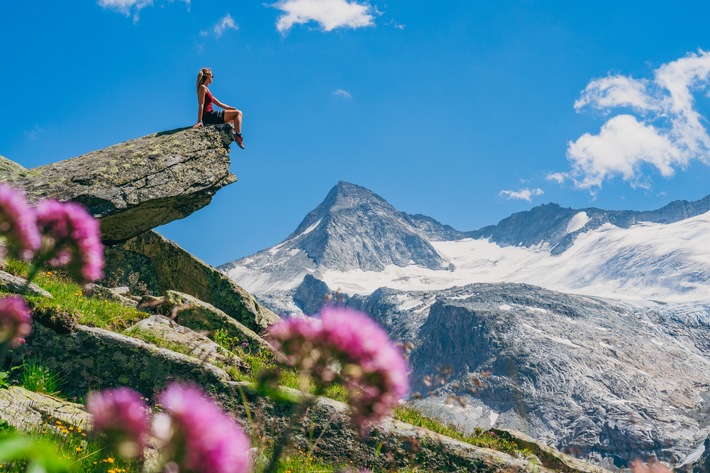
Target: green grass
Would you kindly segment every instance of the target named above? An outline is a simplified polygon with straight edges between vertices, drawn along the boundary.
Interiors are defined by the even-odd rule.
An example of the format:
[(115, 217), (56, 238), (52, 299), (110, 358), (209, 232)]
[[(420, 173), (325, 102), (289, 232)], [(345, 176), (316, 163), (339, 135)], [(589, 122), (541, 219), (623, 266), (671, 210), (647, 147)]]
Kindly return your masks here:
[[(83, 288), (58, 271), (47, 270), (39, 272), (34, 282), (52, 294), (53, 299), (32, 295), (26, 296), (35, 313), (68, 315), (79, 323), (124, 333), (127, 328), (146, 317), (146, 313), (111, 301), (86, 297)], [(401, 406), (395, 409), (394, 416), (398, 420), (433, 431), (476, 446), (489, 448), (518, 456), (526, 456), (526, 451), (519, 449), (514, 443), (478, 429), (474, 434), (465, 435), (454, 427), (426, 417), (412, 408)], [(245, 373), (232, 366), (222, 366), (234, 380), (257, 382), (261, 375), (279, 368), (273, 354), (266, 349), (253, 354), (244, 350), (237, 337), (230, 337), (225, 330), (218, 330), (213, 337), (214, 341), (224, 348), (227, 356), (231, 353), (243, 360), (249, 367)], [(97, 447), (89, 453), (89, 443), (78, 444), (64, 435), (61, 440), (63, 454), (82, 463), (78, 471), (109, 472), (110, 465), (101, 462), (100, 452)], [(36, 363), (23, 368), (22, 385), (31, 390), (55, 395), (60, 392), (61, 378)], [(279, 472), (329, 473), (338, 470), (332, 466), (321, 464), (297, 454), (286, 458)], [(132, 331), (129, 335), (163, 348), (189, 355), (188, 350), (179, 344), (168, 342), (150, 333), (142, 331)], [(279, 385), (297, 389), (301, 389), (301, 380), (296, 370), (280, 368)], [(29, 270), (29, 264), (7, 259), (4, 270), (19, 276), (26, 276)], [(347, 403), (348, 391), (340, 384), (334, 384), (327, 389), (324, 396)], [(82, 448), (84, 455), (77, 455), (76, 447)], [(55, 439), (57, 434), (44, 432), (40, 435), (49, 435)], [(312, 394), (316, 390), (312, 384), (307, 388)], [(0, 473), (21, 470), (0, 469)], [(117, 463), (113, 468), (124, 468)], [(90, 460), (83, 459), (87, 454)]]
[(191, 356), (191, 352), (188, 347), (175, 342), (168, 341), (154, 333), (136, 328), (123, 332), (124, 335), (139, 339), (161, 348), (165, 348), (172, 351), (186, 355)]
[(394, 417), (401, 421), (418, 427), (422, 427), (432, 431), (475, 446), (488, 448), (507, 453), (513, 456), (527, 456), (528, 452), (519, 448), (516, 444), (500, 437), (491, 432), (484, 431), (479, 428), (475, 429), (475, 433), (471, 435), (464, 434), (455, 427), (427, 417), (420, 412), (410, 407), (402, 406), (395, 407)]
[(63, 382), (61, 375), (48, 367), (36, 361), (26, 361), (21, 368), (21, 377), (20, 382), (21, 386), (30, 391), (55, 396), (60, 395), (61, 389)]
[[(113, 301), (90, 298), (85, 295), (82, 286), (74, 282), (62, 273), (54, 270), (46, 270), (38, 273), (33, 282), (52, 294), (53, 298), (49, 299), (38, 295), (28, 294), (26, 297), (34, 312), (47, 313), (63, 313), (75, 318), (78, 323), (118, 331), (123, 330), (146, 317), (145, 313), (138, 310)], [(21, 277), (26, 277), (29, 271), (29, 264), (19, 261), (8, 259), (6, 261), (5, 271)]]
[[(80, 429), (64, 424), (60, 421), (49, 418), (48, 422), (52, 424), (46, 424), (40, 430), (25, 436), (39, 444), (34, 450), (52, 455), (69, 464), (72, 470), (77, 473), (84, 472), (109, 473), (137, 472), (138, 470), (112, 452), (107, 450)], [(27, 461), (17, 461), (15, 462), (2, 464), (0, 472), (15, 473), (25, 472), (27, 468)], [(6, 424), (0, 426), (0, 454), (2, 451), (3, 441), (17, 435), (13, 428)]]

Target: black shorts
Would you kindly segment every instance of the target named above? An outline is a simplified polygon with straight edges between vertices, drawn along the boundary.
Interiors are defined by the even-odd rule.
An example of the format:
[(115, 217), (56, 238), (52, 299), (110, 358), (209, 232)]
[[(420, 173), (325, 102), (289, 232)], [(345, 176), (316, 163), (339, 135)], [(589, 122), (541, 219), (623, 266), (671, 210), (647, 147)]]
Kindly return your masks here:
[(203, 111), (203, 123), (208, 125), (217, 124), (221, 124), (225, 123), (224, 118), (224, 112), (222, 109), (217, 111)]

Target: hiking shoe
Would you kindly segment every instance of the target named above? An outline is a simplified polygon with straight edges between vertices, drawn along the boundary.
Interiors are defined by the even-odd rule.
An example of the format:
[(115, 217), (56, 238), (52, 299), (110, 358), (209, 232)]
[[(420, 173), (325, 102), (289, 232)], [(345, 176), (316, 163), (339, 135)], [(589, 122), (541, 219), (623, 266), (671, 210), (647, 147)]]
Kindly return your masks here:
[(242, 149), (244, 149), (243, 138), (240, 134), (236, 134), (236, 132), (233, 137), (237, 145)]

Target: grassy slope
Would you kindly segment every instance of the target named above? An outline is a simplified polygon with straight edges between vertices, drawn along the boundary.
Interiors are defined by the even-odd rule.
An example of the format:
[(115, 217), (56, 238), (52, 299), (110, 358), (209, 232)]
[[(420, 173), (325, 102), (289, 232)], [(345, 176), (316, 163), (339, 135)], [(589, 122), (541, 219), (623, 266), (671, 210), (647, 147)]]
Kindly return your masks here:
[[(78, 323), (103, 328), (122, 333), (133, 324), (146, 317), (146, 313), (109, 300), (103, 300), (86, 297), (82, 286), (70, 281), (60, 273), (49, 271), (38, 273), (34, 282), (51, 293), (54, 299), (31, 295), (27, 298), (34, 310), (57, 311), (72, 315)], [(522, 451), (512, 443), (479, 430), (473, 435), (464, 435), (453, 427), (426, 417), (414, 409), (402, 406), (396, 409), (394, 415), (397, 419), (413, 425), (422, 427), (473, 445), (494, 449), (514, 455), (524, 455), (528, 452)], [(214, 339), (228, 352), (232, 352), (248, 364), (250, 368), (248, 373), (242, 373), (234, 367), (222, 367), (236, 380), (244, 380), (255, 381), (263, 371), (276, 368), (275, 360), (269, 352), (250, 354), (242, 350), (237, 340), (218, 336)], [(334, 467), (318, 463), (306, 453), (293, 452), (283, 463), (280, 472), (326, 473), (337, 471)], [(186, 352), (179, 345), (167, 342), (149, 333), (135, 332), (128, 334), (153, 344), (179, 352)], [(86, 469), (87, 463), (82, 461), (80, 471), (105, 472), (111, 470), (110, 465), (99, 460), (94, 465), (93, 458), (97, 458), (98, 453), (93, 452), (90, 469)], [(281, 382), (284, 386), (299, 388), (300, 383), (298, 375), (294, 371), (282, 370)], [(26, 264), (14, 261), (7, 261), (5, 270), (22, 277), (27, 274), (28, 268)], [(334, 385), (327, 391), (326, 396), (341, 401), (347, 401), (347, 391), (341, 385)], [(79, 458), (74, 443), (67, 441), (61, 441), (64, 454)], [(113, 472), (119, 472), (118, 468), (131, 467), (116, 464)], [(1, 469), (0, 472), (15, 470)], [(407, 472), (416, 470), (401, 470)]]

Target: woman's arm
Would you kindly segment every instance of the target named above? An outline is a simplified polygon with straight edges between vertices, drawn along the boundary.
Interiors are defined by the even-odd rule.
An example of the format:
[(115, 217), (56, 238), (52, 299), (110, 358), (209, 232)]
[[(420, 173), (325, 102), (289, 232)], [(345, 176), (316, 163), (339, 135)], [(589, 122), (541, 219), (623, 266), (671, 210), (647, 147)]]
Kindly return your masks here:
[(197, 92), (198, 98), (198, 118), (197, 123), (192, 128), (197, 128), (202, 126), (202, 118), (204, 106), (206, 89), (206, 86), (202, 85), (199, 88)]
[(236, 108), (222, 103), (218, 101), (216, 97), (213, 96), (213, 100), (216, 105), (226, 110), (236, 110)]

